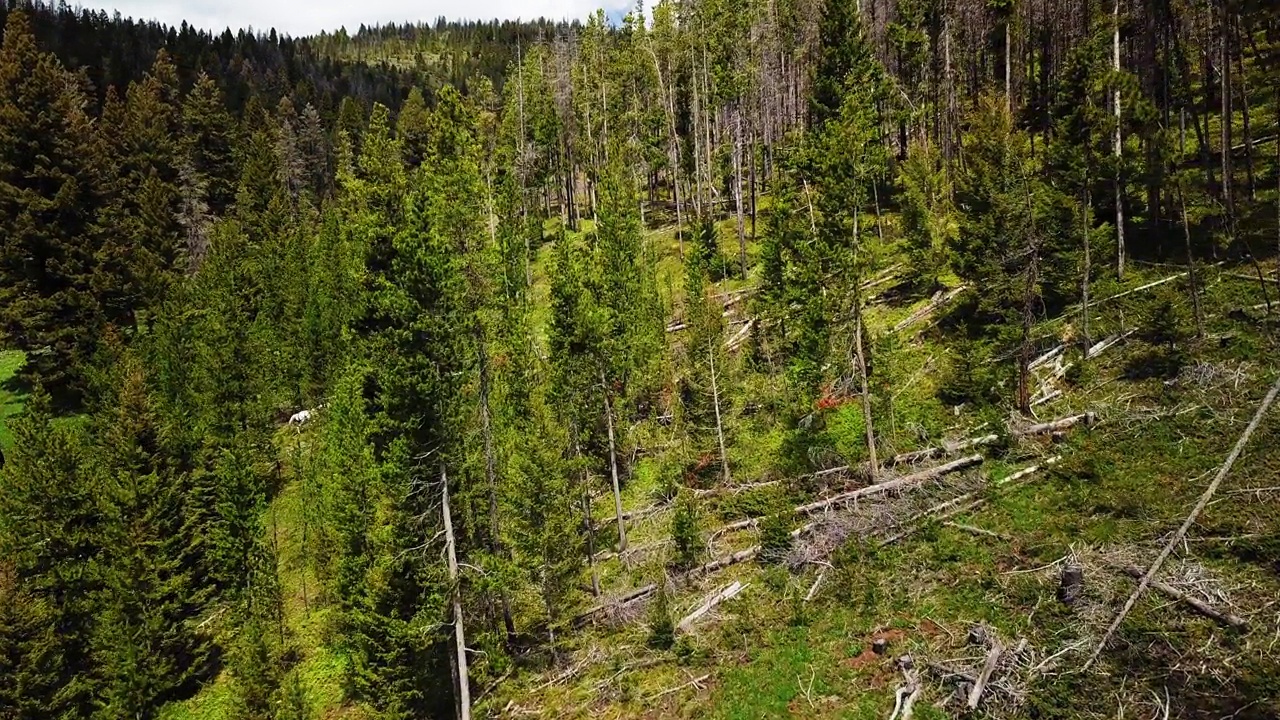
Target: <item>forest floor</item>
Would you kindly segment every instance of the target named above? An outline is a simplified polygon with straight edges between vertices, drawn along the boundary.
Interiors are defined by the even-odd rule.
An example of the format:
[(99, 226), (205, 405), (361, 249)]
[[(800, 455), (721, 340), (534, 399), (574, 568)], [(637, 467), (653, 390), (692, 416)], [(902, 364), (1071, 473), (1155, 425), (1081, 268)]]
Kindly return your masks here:
[[(913, 716), (938, 719), (963, 714), (964, 697), (996, 642), (1004, 648), (977, 709), (977, 717), (1097, 718), (1118, 716), (1275, 718), (1280, 712), (1280, 473), (1280, 411), (1268, 414), (1216, 497), (1161, 571), (1159, 579), (1248, 623), (1246, 633), (1223, 625), (1152, 589), (1139, 600), (1095, 669), (1079, 671), (1136, 583), (1117, 566), (1146, 567), (1186, 515), (1246, 425), (1277, 373), (1262, 295), (1248, 263), (1201, 267), (1205, 338), (1182, 343), (1183, 366), (1177, 374), (1152, 372), (1164, 362), (1161, 348), (1141, 339), (1156, 299), (1168, 299), (1190, 317), (1183, 268), (1138, 262), (1123, 285), (1103, 282), (1094, 288), (1093, 339), (1118, 338), (1077, 372), (1068, 353), (1036, 369), (1049, 391), (1034, 409), (1039, 421), (1096, 412), (1093, 427), (1077, 426), (1057, 436), (1012, 437), (1000, 428), (1029, 422), (940, 405), (938, 360), (952, 350), (943, 312), (894, 331), (931, 299), (888, 287), (867, 316), (873, 335), (897, 338), (883, 351), (897, 381), (880, 428), (886, 454), (930, 447), (995, 432), (997, 441), (945, 457), (884, 470), (883, 482), (971, 452), (984, 456), (977, 466), (802, 519), (816, 524), (780, 563), (741, 562), (671, 587), (670, 610), (676, 621), (735, 580), (747, 586), (661, 650), (650, 647), (649, 613), (642, 601), (612, 606), (575, 631), (562, 658), (473, 688), (479, 717), (889, 718), (909, 681), (922, 689)], [(363, 718), (363, 711), (342, 701), (343, 658), (326, 644), (327, 611), (311, 603), (316, 583), (302, 554), (299, 483), (287, 482), (265, 518), (275, 536), (290, 628), (301, 649), (300, 667), (316, 718)], [(735, 408), (730, 457), (734, 486), (777, 483), (706, 496), (702, 530), (866, 485), (856, 472), (795, 481), (772, 473), (787, 432), (765, 413)], [(599, 548), (602, 600), (651, 583), (667, 573), (670, 509), (659, 499), (662, 468), (681, 450), (670, 429), (653, 422), (634, 428), (636, 459), (624, 490), (624, 509), (646, 511), (628, 523), (629, 553)], [(225, 677), (189, 701), (166, 708), (165, 720), (213, 720), (232, 716)], [(858, 456), (862, 430), (859, 406), (852, 400), (834, 412), (827, 428), (836, 452), (822, 464)], [(660, 256), (659, 281), (669, 303), (682, 291), (677, 245), (669, 228), (648, 234)], [(714, 534), (707, 560), (755, 546), (759, 534), (750, 527)], [(534, 264), (535, 328), (545, 329), (549, 244)], [(1083, 592), (1072, 605), (1059, 602), (1060, 578), (1067, 565), (1083, 569)], [(944, 518), (921, 515), (963, 495), (981, 503)], [(309, 440), (289, 429), (279, 436), (286, 461)], [(1048, 319), (1036, 329), (1042, 337), (1075, 333), (1062, 319)], [(732, 223), (722, 225), (725, 255), (738, 257)], [(595, 509), (607, 535), (613, 503), (602, 496)], [(976, 646), (966, 639), (979, 624), (986, 639)], [(736, 278), (722, 283), (721, 292), (744, 288)], [(883, 656), (870, 649), (877, 638), (888, 642)], [(913, 669), (904, 673), (897, 659), (912, 656)]]

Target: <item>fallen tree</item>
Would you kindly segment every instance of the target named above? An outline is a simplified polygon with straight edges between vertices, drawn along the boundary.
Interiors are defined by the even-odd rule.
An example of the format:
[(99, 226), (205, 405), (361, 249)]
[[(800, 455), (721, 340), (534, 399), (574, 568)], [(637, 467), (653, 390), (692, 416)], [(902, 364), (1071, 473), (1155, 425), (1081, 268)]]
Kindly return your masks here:
[(1139, 583), (1098, 643), (1083, 669), (1088, 670), (1102, 653), (1107, 643), (1145, 590), (1151, 584), (1163, 563), (1178, 545), (1182, 542), (1190, 528), (1208, 504), (1240, 455), (1254, 432), (1280, 392), (1280, 377), (1265, 397), (1251, 421), (1245, 429), (1220, 469), (1184, 522), (1168, 541), (1155, 560), (1143, 575)]
[[(904, 523), (907, 527), (903, 530), (882, 540), (880, 546), (892, 544), (917, 532), (924, 524), (925, 520), (945, 520), (976, 508), (985, 503), (987, 499), (978, 492), (970, 492), (934, 506)], [(1055, 456), (1046, 460), (1041, 464), (1033, 465), (1016, 472), (992, 484), (993, 487), (1000, 488), (1016, 484), (1045, 468), (1056, 464), (1060, 458)]]
[[(1190, 607), (1199, 613), (1238, 630), (1243, 630), (1247, 628), (1247, 621), (1229, 612), (1221, 611), (1163, 582), (1153, 579), (1149, 585), (1169, 597)], [(1130, 565), (1120, 569), (1135, 580), (1141, 581), (1144, 576), (1143, 572), (1140, 568)]]
[(928, 304), (912, 313), (893, 327), (893, 332), (899, 332), (929, 317), (940, 308), (962, 293), (968, 287), (963, 285), (946, 292), (939, 291)]
[[(928, 448), (897, 454), (887, 459), (884, 466), (891, 467), (951, 455), (964, 450), (992, 444), (998, 441), (999, 435), (989, 434)], [(1062, 431), (1082, 423), (1088, 427), (1097, 421), (1097, 413), (1087, 412), (1047, 422), (1010, 430), (1010, 434), (1017, 438), (1022, 438)], [(814, 472), (808, 477), (817, 478), (848, 472), (852, 469), (847, 464)]]
[(675, 629), (677, 633), (687, 632), (693, 624), (721, 603), (731, 599), (736, 596), (748, 586), (738, 581), (734, 582), (710, 596), (692, 612), (678, 622)]
[[(840, 493), (829, 498), (797, 506), (792, 510), (796, 514), (808, 515), (841, 503), (845, 503), (922, 483), (980, 463), (984, 460), (981, 455), (972, 455), (892, 480), (846, 492)], [(713, 538), (726, 533), (755, 526), (759, 522), (759, 518), (747, 518), (721, 527), (712, 534)]]

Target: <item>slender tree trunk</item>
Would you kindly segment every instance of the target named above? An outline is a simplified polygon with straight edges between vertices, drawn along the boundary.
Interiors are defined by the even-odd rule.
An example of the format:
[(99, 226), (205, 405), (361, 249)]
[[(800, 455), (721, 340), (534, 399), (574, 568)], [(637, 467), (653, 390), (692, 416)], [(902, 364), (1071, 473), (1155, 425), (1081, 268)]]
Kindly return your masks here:
[[(482, 338), (479, 344), (479, 381), (480, 409), (485, 460), (485, 470), (489, 499), (489, 516), (490, 552), (496, 557), (505, 557), (505, 550), (501, 544), (495, 453), (491, 418), (490, 397), (490, 381), (486, 345)], [(514, 645), (516, 633), (509, 600), (505, 590), (500, 590), (499, 595), (508, 644)]]
[[(1083, 216), (1082, 220), (1084, 261), (1084, 270), (1082, 280), (1082, 334), (1086, 351), (1091, 346), (1090, 323), (1090, 304), (1091, 262), (1090, 222), (1091, 210), (1091, 192), (1086, 178), (1085, 186)], [(1087, 356), (1081, 360), (1087, 362)]]
[(1193, 255), (1191, 236), (1186, 205), (1185, 193), (1180, 180), (1177, 187), (1184, 230), (1185, 249), (1189, 272), (1189, 279), (1198, 339), (1202, 339), (1204, 335), (1204, 321), (1201, 306), (1197, 266)]
[(451, 585), (452, 609), (456, 648), (456, 666), (459, 695), (459, 717), (463, 720), (470, 720), (471, 710), (468, 664), (466, 653), (465, 633), (460, 598), (458, 579), (458, 566), (452, 520), (450, 511), (448, 482), (445, 471), (442, 466), (441, 473), (442, 497), (442, 513), (446, 539), (446, 551)]
[[(1123, 282), (1125, 271), (1125, 244), (1124, 227), (1123, 188), (1121, 180), (1122, 148), (1122, 135), (1121, 122), (1122, 114), (1120, 89), (1117, 81), (1112, 97), (1115, 127), (1114, 132), (1114, 153), (1116, 164), (1114, 180), (1117, 248), (1117, 278)], [(1113, 69), (1117, 75), (1120, 71), (1120, 0), (1114, 0), (1113, 31)]]
[[(854, 277), (854, 286), (855, 358), (861, 380), (861, 402), (864, 420), (868, 456), (869, 476), (872, 483), (878, 482), (879, 471), (872, 411), (872, 399), (863, 340), (863, 315), (861, 285), (861, 278)], [(853, 217), (853, 243), (856, 253), (859, 244), (858, 210), (855, 206)]]
[(613, 418), (608, 388), (604, 374), (602, 369), (600, 376), (604, 401), (604, 409), (608, 433), (612, 489), (617, 520), (619, 539), (619, 554), (627, 549), (627, 541), (620, 489)]
[(1221, 166), (1223, 189), (1223, 204), (1231, 240), (1235, 241), (1234, 175), (1231, 155), (1233, 118), (1230, 47), (1230, 23), (1227, 0), (1219, 0), (1221, 4), (1220, 37), (1220, 86), (1221, 114), (1220, 118), (1221, 136)]
[(863, 340), (863, 322), (860, 293), (857, 301), (855, 328), (855, 351), (861, 382), (861, 402), (864, 419), (868, 457), (869, 475), (872, 483), (878, 482), (879, 472), (875, 433), (873, 425), (872, 400)]
[(1011, 17), (1005, 19), (1004, 26), (1004, 86), (1006, 101), (1006, 111), (1012, 116), (1011, 72)]
[[(586, 540), (587, 561), (590, 569), (593, 595), (597, 597), (601, 594), (599, 575), (595, 560), (595, 525), (591, 510), (589, 475), (584, 468), (581, 480), (581, 502), (583, 517), (584, 533)], [(582, 459), (581, 445), (575, 441), (575, 453), (578, 460)]]
[(736, 216), (736, 226), (739, 243), (741, 274), (743, 280), (747, 279), (747, 261), (742, 186), (742, 150), (743, 152), (741, 107), (736, 105), (734, 110), (735, 120), (735, 133), (733, 157), (734, 173), (734, 196)]
[(723, 481), (726, 487), (732, 484), (722, 420), (720, 400), (715, 364), (714, 339), (709, 344), (708, 349), (713, 397), (713, 403), (715, 414), (717, 436), (722, 466), (722, 473)]
[(1243, 142), (1245, 154), (1247, 189), (1250, 201), (1256, 201), (1253, 148), (1247, 76), (1243, 60), (1244, 49), (1241, 40), (1240, 20), (1237, 18), (1235, 35), (1237, 48), (1236, 56), (1239, 79), (1242, 117)]
[(757, 237), (757, 231), (756, 227), (757, 215), (756, 137), (754, 120), (752, 124), (751, 140), (749, 147), (749, 168), (750, 202), (751, 237), (754, 241)]

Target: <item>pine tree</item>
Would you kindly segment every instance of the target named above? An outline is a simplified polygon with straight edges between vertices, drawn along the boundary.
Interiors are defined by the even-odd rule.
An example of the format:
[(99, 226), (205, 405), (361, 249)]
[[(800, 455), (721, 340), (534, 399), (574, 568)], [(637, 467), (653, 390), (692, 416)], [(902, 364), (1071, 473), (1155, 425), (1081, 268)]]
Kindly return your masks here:
[(209, 211), (216, 217), (222, 217), (234, 202), (238, 178), (233, 151), (236, 144), (236, 128), (216, 81), (207, 74), (201, 72), (183, 102), (181, 142), (186, 159), (194, 174), (204, 184)]
[(902, 187), (902, 224), (911, 264), (911, 270), (916, 282), (922, 289), (931, 292), (939, 288), (941, 275), (947, 270), (951, 248), (959, 229), (955, 210), (951, 203), (951, 190), (938, 153), (928, 142), (912, 145), (899, 174), (899, 183)]
[(147, 318), (185, 268), (187, 237), (179, 221), (181, 200), (180, 171), (185, 162), (178, 140), (181, 119), (176, 70), (168, 55), (162, 50), (149, 73), (140, 81), (130, 85), (123, 101), (110, 101), (104, 115), (112, 165), (116, 170), (111, 203), (102, 210), (103, 242), (97, 249), (94, 288), (107, 321), (130, 331), (138, 320)]
[(126, 354), (119, 372), (119, 393), (109, 416), (101, 419), (100, 455), (106, 479), (107, 549), (104, 555), (101, 621), (94, 636), (93, 656), (103, 683), (100, 716), (111, 718), (153, 718), (163, 702), (190, 694), (211, 670), (209, 640), (200, 636), (194, 625), (204, 597), (184, 563), (188, 543), (184, 535), (182, 483), (164, 453), (161, 432), (138, 360)]
[(84, 109), (88, 102), (78, 85), (52, 55), (37, 52), (25, 12), (15, 11), (8, 16), (0, 58), (0, 331), (29, 355), (22, 371), (26, 379), (40, 382), (59, 404), (76, 403), (81, 386), (80, 367), (93, 353), (101, 328), (101, 314), (90, 284), (96, 269), (93, 255), (102, 238), (95, 217), (104, 200), (105, 155), (93, 123)]
[(0, 474), (0, 547), (10, 574), (0, 594), (12, 602), (0, 616), (0, 644), (4, 649), (4, 673), (0, 675), (0, 712), (5, 718), (89, 717), (99, 688), (90, 658), (92, 631), (96, 623), (99, 580), (95, 567), (108, 543), (99, 479), (90, 466), (84, 438), (66, 424), (52, 422), (50, 397), (39, 388), (29, 397), (25, 414), (12, 425), (15, 440)]

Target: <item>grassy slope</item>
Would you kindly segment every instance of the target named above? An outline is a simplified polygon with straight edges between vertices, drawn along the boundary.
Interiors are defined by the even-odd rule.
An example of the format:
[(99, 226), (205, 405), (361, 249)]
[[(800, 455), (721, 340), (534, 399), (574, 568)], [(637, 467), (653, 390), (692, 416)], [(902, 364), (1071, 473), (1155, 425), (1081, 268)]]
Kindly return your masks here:
[[(1133, 585), (1106, 573), (1088, 577), (1092, 611), (1084, 621), (1054, 603), (1056, 571), (1026, 572), (1074, 552), (1087, 556), (1106, 546), (1150, 555), (1156, 540), (1176, 526), (1204, 485), (1198, 477), (1222, 460), (1270, 379), (1264, 343), (1253, 328), (1226, 317), (1229, 310), (1261, 301), (1255, 285), (1228, 276), (1224, 271), (1207, 271), (1209, 334), (1232, 334), (1226, 342), (1202, 342), (1193, 349), (1197, 358), (1246, 371), (1241, 381), (1185, 391), (1154, 380), (1120, 379), (1129, 363), (1142, 363), (1143, 344), (1130, 341), (1103, 359), (1065, 396), (1038, 410), (1044, 419), (1095, 408), (1105, 419), (1093, 432), (1073, 434), (1062, 447), (1030, 442), (986, 463), (984, 471), (996, 477), (1051, 453), (1065, 456), (1062, 468), (993, 498), (985, 507), (957, 520), (1005, 534), (1009, 541), (975, 537), (952, 527), (934, 525), (897, 546), (877, 551), (857, 544), (842, 552), (815, 603), (799, 602), (816, 577), (743, 563), (677, 592), (673, 612), (683, 615), (708, 593), (737, 578), (751, 587), (667, 654), (647, 650), (644, 615), (621, 627), (576, 633), (570, 663), (588, 659), (581, 674), (561, 683), (549, 683), (558, 670), (513, 677), (484, 697), (480, 711), (505, 715), (528, 711), (556, 717), (876, 717), (888, 714), (900, 678), (889, 662), (865, 653), (871, 638), (888, 633), (894, 640), (893, 652), (950, 658), (971, 622), (986, 621), (1008, 638), (1023, 636), (1044, 655), (1098, 631), (1099, 609), (1114, 608)], [(1192, 549), (1206, 566), (1228, 579), (1240, 608), (1261, 608), (1280, 585), (1262, 566), (1277, 554), (1274, 523), (1252, 496), (1225, 493), (1200, 523)], [(298, 486), (289, 483), (267, 514), (279, 530), (280, 560), (290, 626), (302, 649), (302, 670), (317, 717), (360, 717), (360, 711), (341, 702), (341, 659), (323, 643), (324, 615), (303, 603)], [(1227, 638), (1210, 622), (1152, 597), (1139, 603), (1121, 635), (1124, 642), (1146, 642), (1157, 631), (1170, 651), (1221, 662), (1230, 654), (1258, 698), (1280, 681), (1264, 664), (1276, 660), (1263, 645)], [(888, 423), (908, 424), (912, 408), (930, 403), (946, 343), (924, 331), (895, 353), (895, 372), (905, 378)], [(1046, 678), (1033, 688), (1032, 706), (1044, 717), (1111, 716), (1121, 698), (1117, 684), (1094, 680)], [(737, 483), (763, 479), (781, 444), (781, 429), (758, 417), (738, 417), (731, 459)], [(1280, 435), (1280, 418), (1268, 421), (1238, 466), (1250, 486), (1280, 485), (1280, 461), (1264, 450)], [(1129, 664), (1134, 683), (1123, 691), (1128, 702), (1143, 702), (1170, 678), (1168, 654), (1131, 656), (1123, 650), (1111, 656)], [(623, 565), (615, 558), (599, 566), (607, 592), (649, 583), (661, 570), (660, 552)], [(225, 678), (189, 702), (169, 708), (165, 718), (211, 720), (232, 716)], [(659, 283), (678, 307), (681, 269), (670, 229), (648, 233), (660, 255)], [(662, 453), (641, 460), (624, 493), (628, 510), (652, 505)], [(987, 418), (920, 411), (935, 423), (912, 446), (929, 445), (940, 437), (963, 437)], [(535, 333), (545, 333), (550, 245), (546, 245), (534, 263)], [(628, 527), (632, 547), (665, 540), (669, 515), (662, 512)], [(882, 332), (928, 299), (909, 297), (869, 313), (873, 329)], [(1174, 686), (1175, 706), (1196, 707), (1206, 690), (1189, 680)], [(715, 555), (755, 544), (749, 531), (717, 541)], [(1111, 704), (1081, 709), (1070, 704), (1081, 693), (1105, 693)], [(1135, 287), (1174, 271), (1140, 267), (1125, 287)], [(834, 436), (837, 443), (856, 449), (860, 425), (854, 423)], [(725, 253), (737, 257), (732, 222), (722, 223)], [(929, 695), (915, 716), (941, 717)], [(1275, 622), (1259, 616), (1259, 637), (1276, 633)], [(659, 444), (667, 431), (643, 426), (637, 430)], [(599, 518), (614, 514), (605, 496), (596, 503)], [(1261, 539), (1211, 541), (1198, 538), (1256, 535)], [(648, 658), (659, 664), (632, 671), (626, 665)], [(701, 684), (653, 697), (706, 675)], [(1119, 306), (1100, 312), (1114, 325)], [(708, 528), (722, 523), (713, 510), (705, 520)], [(724, 290), (743, 286), (740, 280), (727, 280)], [(1116, 290), (1100, 286), (1097, 297)]]
[(13, 350), (0, 351), (0, 450), (9, 448), (13, 441), (12, 435), (7, 423), (8, 419), (20, 413), (27, 393), (17, 385), (15, 378), (16, 373), (25, 361), (25, 356), (21, 351)]
[[(894, 651), (938, 658), (965, 654), (959, 641), (973, 622), (986, 621), (1006, 638), (1026, 637), (1042, 658), (1071, 643), (1096, 638), (1133, 584), (1098, 568), (1099, 552), (1118, 552), (1139, 562), (1153, 557), (1159, 539), (1176, 527), (1205, 485), (1204, 475), (1222, 461), (1274, 376), (1258, 326), (1227, 318), (1229, 311), (1261, 301), (1257, 286), (1226, 274), (1232, 270), (1205, 270), (1209, 340), (1192, 345), (1193, 359), (1239, 375), (1201, 385), (1168, 385), (1161, 379), (1127, 380), (1128, 370), (1148, 364), (1146, 345), (1132, 340), (1099, 359), (1067, 394), (1037, 410), (1044, 419), (1093, 408), (1105, 419), (1095, 430), (1072, 434), (1062, 446), (1027, 442), (985, 465), (994, 477), (1053, 453), (1065, 457), (1058, 469), (992, 498), (983, 508), (954, 520), (994, 530), (1009, 540), (982, 539), (950, 526), (930, 526), (909, 540), (882, 551), (855, 545), (842, 554), (817, 601), (809, 607), (799, 601), (818, 573), (793, 577), (777, 570), (742, 564), (678, 592), (674, 612), (683, 615), (706, 594), (736, 579), (752, 587), (722, 609), (720, 621), (702, 626), (656, 666), (628, 671), (628, 664), (661, 655), (645, 649), (644, 617), (619, 629), (599, 629), (579, 636), (578, 658), (593, 657), (579, 677), (547, 686), (548, 674), (503, 687), (485, 708), (539, 711), (550, 716), (875, 717), (889, 713), (900, 677), (889, 661), (865, 655), (870, 639), (887, 632), (895, 638)], [(1120, 703), (1149, 703), (1148, 691), (1169, 686), (1174, 705), (1194, 715), (1238, 707), (1215, 704), (1205, 677), (1177, 671), (1195, 661), (1234, 665), (1233, 690), (1261, 701), (1262, 718), (1280, 680), (1273, 649), (1224, 634), (1214, 623), (1153, 596), (1138, 603), (1108, 660), (1129, 673), (1129, 687), (1096, 678), (1038, 679), (1025, 709), (1046, 717), (1110, 717)], [(1267, 564), (1278, 556), (1275, 522), (1251, 494), (1223, 493), (1192, 534), (1193, 559), (1217, 576), (1244, 613), (1266, 608), (1280, 586)], [(1280, 458), (1268, 450), (1280, 435), (1280, 418), (1272, 413), (1237, 466), (1235, 488), (1280, 486)], [(1057, 569), (1026, 572), (1055, 562), (1074, 552), (1090, 567), (1088, 601), (1074, 615), (1055, 602)], [(930, 397), (937, 380), (927, 359), (946, 351), (937, 337), (926, 333), (903, 351), (904, 375), (921, 376), (903, 397), (904, 405)], [(602, 570), (607, 585), (619, 590), (646, 582), (658, 572), (658, 563), (639, 561), (628, 569), (611, 559)], [(738, 463), (777, 451), (769, 429), (746, 425), (733, 452)], [(1147, 300), (1143, 294), (1099, 311), (1095, 335), (1110, 329)], [(659, 514), (628, 529), (633, 547), (664, 538), (666, 516)], [(877, 308), (872, 321), (881, 332), (924, 301)], [(1175, 271), (1141, 266), (1122, 287), (1131, 289)], [(637, 482), (627, 488), (626, 507), (650, 505), (651, 486)], [(962, 413), (944, 433), (960, 438), (984, 419)], [(1277, 620), (1258, 613), (1257, 638), (1273, 637)], [(717, 556), (755, 542), (749, 533), (716, 547)], [(1080, 693), (1105, 693), (1108, 702), (1078, 707)], [(1166, 286), (1185, 309), (1183, 287)], [(916, 717), (943, 717), (924, 704)], [(703, 683), (658, 696), (705, 675)], [(761, 479), (739, 469), (737, 482)], [(1123, 289), (1102, 286), (1095, 298)]]

